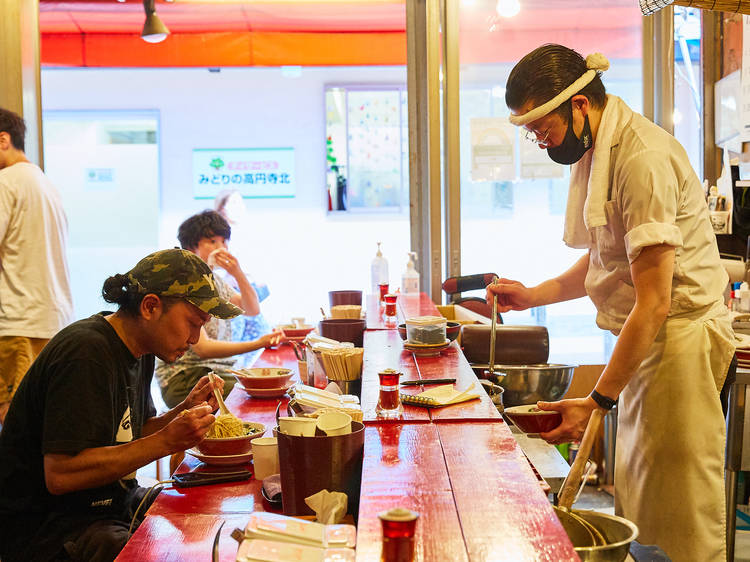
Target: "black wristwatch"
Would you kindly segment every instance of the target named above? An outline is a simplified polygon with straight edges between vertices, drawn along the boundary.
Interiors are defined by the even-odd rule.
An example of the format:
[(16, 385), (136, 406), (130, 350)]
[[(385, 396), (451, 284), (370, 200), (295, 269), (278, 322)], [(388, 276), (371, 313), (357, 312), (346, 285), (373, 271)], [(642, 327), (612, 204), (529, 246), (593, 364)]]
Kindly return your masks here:
[(593, 389), (590, 395), (594, 401), (598, 404), (598, 406), (606, 410), (611, 410), (616, 404), (616, 400), (610, 398), (602, 395)]

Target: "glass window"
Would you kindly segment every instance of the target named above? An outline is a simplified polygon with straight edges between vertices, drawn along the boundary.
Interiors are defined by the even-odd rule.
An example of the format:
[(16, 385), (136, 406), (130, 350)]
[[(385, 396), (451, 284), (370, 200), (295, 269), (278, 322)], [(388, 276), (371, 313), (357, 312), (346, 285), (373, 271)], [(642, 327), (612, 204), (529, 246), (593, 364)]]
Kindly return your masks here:
[(159, 237), (160, 200), (159, 183), (159, 113), (155, 111), (80, 111), (46, 110), (44, 116), (45, 172), (60, 191), (68, 221), (68, 258), (76, 319), (110, 308), (100, 297), (103, 280), (115, 273), (128, 271), (140, 258), (157, 249)]
[(702, 96), (703, 86), (701, 64), (701, 9), (674, 6), (674, 111), (673, 115), (674, 135), (687, 151), (690, 160), (699, 178), (703, 178), (703, 148)]
[(329, 86), (326, 90), (326, 139), (327, 185), (330, 211), (385, 211), (401, 213), (408, 209), (408, 121), (405, 89), (401, 87)]
[[(576, 2), (539, 1), (535, 2), (475, 2), (463, 1), (460, 10), (460, 38), (461, 240), (462, 274), (471, 274), (491, 271), (531, 286), (564, 272), (582, 255), (582, 251), (568, 248), (561, 242), (568, 188), (569, 168), (554, 164), (542, 150), (519, 135), (519, 130), (507, 123), (508, 110), (504, 102), (506, 80), (515, 63), (529, 52), (545, 43), (559, 43), (575, 49), (584, 56), (601, 51), (610, 61), (610, 69), (602, 75), (608, 93), (620, 96), (635, 112), (642, 110), (641, 41), (641, 15), (637, 4), (629, 0), (606, 0), (594, 6)], [(613, 345), (614, 336), (595, 327), (595, 306), (584, 298), (537, 309), (504, 314), (506, 324), (545, 324), (550, 332), (550, 360), (597, 363), (606, 361)]]

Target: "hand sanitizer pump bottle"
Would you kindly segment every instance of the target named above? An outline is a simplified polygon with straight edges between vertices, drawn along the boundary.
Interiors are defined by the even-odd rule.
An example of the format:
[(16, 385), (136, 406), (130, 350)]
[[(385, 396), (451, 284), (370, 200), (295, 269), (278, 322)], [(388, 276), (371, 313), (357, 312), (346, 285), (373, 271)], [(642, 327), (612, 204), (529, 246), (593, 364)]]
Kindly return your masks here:
[(417, 252), (409, 252), (408, 254), (409, 258), (406, 269), (402, 276), (401, 293), (419, 293), (420, 289), (420, 277), (418, 272), (415, 268), (415, 261), (417, 258)]
[(381, 249), (381, 242), (377, 242), (378, 249), (376, 254), (371, 263), (371, 286), (372, 294), (379, 294), (379, 286), (380, 284), (389, 282), (389, 272), (387, 259), (382, 256)]

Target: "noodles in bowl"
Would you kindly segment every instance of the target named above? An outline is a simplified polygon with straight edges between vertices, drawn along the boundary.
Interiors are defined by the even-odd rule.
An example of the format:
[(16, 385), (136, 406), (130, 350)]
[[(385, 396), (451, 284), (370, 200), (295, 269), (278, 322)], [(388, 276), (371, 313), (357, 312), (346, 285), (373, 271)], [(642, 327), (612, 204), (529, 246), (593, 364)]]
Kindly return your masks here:
[(223, 415), (217, 416), (205, 439), (195, 446), (203, 455), (216, 456), (239, 455), (250, 451), (252, 440), (263, 435), (265, 431), (265, 425), (254, 422), (244, 422), (232, 415)]
[(240, 419), (232, 414), (219, 414), (216, 418), (209, 431), (206, 436), (208, 438), (219, 438), (238, 437), (247, 435), (247, 430)]

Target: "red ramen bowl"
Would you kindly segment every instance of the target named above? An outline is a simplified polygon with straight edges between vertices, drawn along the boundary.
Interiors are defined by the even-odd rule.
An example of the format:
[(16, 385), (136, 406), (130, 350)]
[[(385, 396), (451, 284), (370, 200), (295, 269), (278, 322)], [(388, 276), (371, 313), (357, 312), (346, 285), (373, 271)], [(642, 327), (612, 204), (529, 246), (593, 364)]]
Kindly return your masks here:
[(234, 372), (235, 377), (245, 388), (252, 389), (263, 389), (280, 388), (286, 386), (294, 373), (291, 369), (281, 368), (261, 367), (263, 368), (247, 368), (238, 370)]
[(262, 436), (265, 432), (265, 425), (253, 422), (243, 422), (246, 434), (238, 437), (212, 438), (205, 438), (195, 446), (201, 454), (209, 456), (221, 456), (238, 455), (246, 453), (251, 450), (251, 441)]
[(541, 410), (534, 404), (504, 408), (504, 414), (520, 429), (526, 433), (542, 433), (550, 431), (556, 428), (562, 421), (562, 415), (558, 412)]
[(281, 325), (277, 327), (283, 332), (285, 337), (289, 338), (298, 339), (302, 339), (315, 329), (315, 327), (310, 325), (302, 325), (298, 327), (294, 325)]

